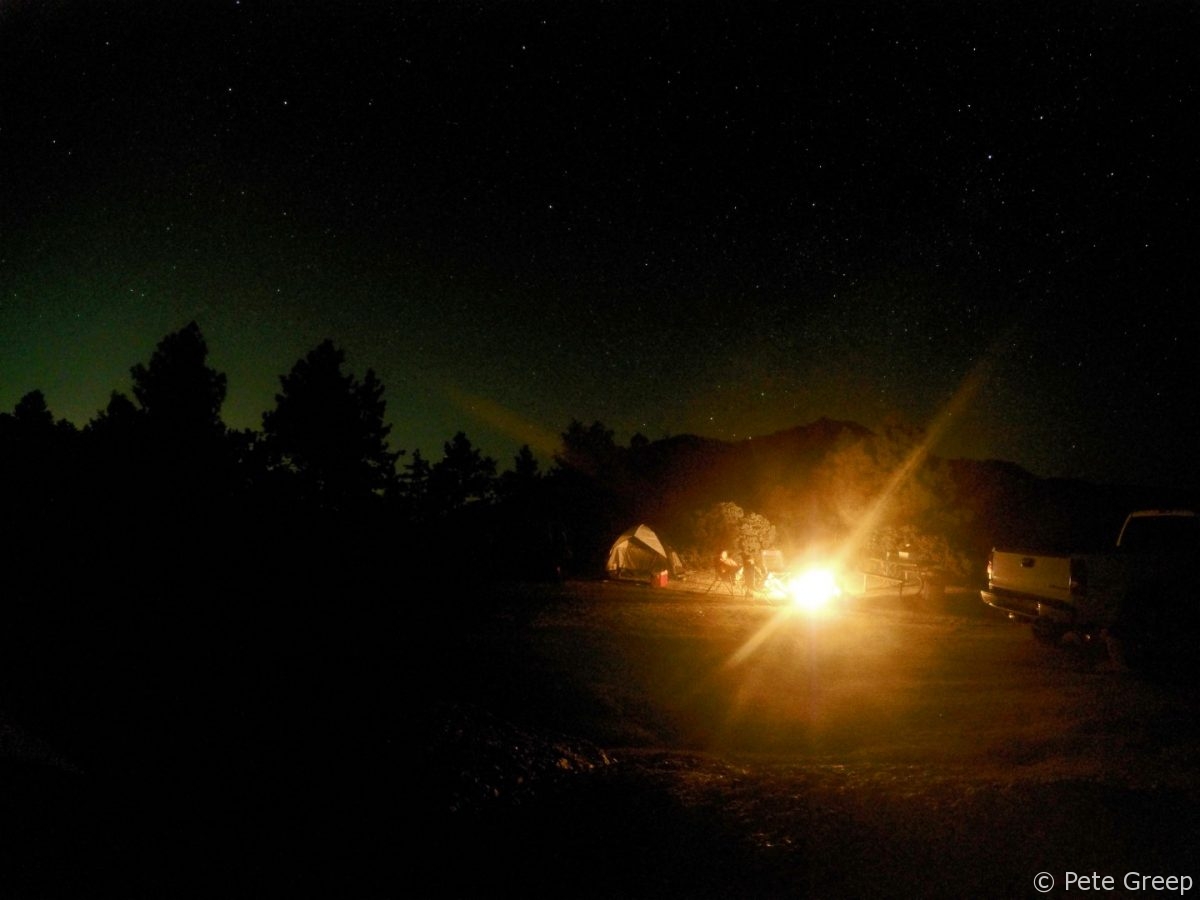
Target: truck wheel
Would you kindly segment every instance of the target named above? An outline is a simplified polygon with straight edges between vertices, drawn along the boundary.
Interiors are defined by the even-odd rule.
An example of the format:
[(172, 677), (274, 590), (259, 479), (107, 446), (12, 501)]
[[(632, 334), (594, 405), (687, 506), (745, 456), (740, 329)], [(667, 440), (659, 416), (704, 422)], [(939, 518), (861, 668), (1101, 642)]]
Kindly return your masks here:
[(1159, 661), (1162, 627), (1156, 622), (1157, 604), (1157, 592), (1147, 587), (1124, 596), (1114, 621), (1104, 632), (1105, 642), (1111, 664), (1116, 668), (1127, 671), (1146, 671)]
[(1031, 625), (1032, 635), (1041, 643), (1054, 646), (1060, 644), (1067, 630), (1064, 626), (1042, 619), (1035, 619)]
[(1106, 631), (1104, 635), (1104, 640), (1109, 664), (1115, 669), (1122, 672), (1129, 672), (1136, 668), (1140, 660), (1133, 644), (1128, 640)]

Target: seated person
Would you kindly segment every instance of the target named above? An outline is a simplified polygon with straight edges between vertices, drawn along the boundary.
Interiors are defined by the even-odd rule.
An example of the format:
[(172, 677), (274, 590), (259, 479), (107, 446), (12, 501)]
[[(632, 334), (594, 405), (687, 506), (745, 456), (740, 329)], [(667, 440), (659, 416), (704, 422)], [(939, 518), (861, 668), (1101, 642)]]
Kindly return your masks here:
[(735, 560), (730, 557), (727, 550), (722, 550), (716, 562), (716, 572), (720, 578), (731, 581), (733, 580), (740, 566)]

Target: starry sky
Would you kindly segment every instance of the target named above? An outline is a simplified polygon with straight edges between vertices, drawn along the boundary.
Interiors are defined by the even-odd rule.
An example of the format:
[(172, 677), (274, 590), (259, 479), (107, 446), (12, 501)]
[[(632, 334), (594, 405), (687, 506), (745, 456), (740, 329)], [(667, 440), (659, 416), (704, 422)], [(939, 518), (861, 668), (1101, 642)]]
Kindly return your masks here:
[(1013, 460), (1041, 476), (1198, 487), (1196, 279), (1200, 8), (1191, 3), (725, 2), (542, 0), (353, 2), (0, 0), (0, 410), (40, 388), (54, 415), (84, 426), (165, 336), (195, 319), (230, 387), (223, 417), (231, 427), (257, 428), (291, 366), (327, 336), (345, 351), (349, 372), (375, 371), (385, 385), (393, 447), (435, 458), (458, 430), (506, 469), (522, 443), (546, 462), (571, 420), (604, 422), (619, 441), (693, 434), (738, 441), (828, 417), (877, 427), (890, 417), (939, 433), (938, 455)]

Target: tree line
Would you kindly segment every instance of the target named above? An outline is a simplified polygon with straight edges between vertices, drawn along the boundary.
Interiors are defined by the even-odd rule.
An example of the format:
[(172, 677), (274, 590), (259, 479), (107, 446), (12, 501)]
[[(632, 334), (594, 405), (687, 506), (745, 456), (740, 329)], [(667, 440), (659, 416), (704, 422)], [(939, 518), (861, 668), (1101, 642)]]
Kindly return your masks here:
[[(2, 534), (9, 595), (87, 591), (102, 583), (138, 596), (172, 592), (243, 593), (288, 587), (314, 594), (405, 581), (559, 577), (602, 574), (605, 554), (617, 534), (639, 521), (653, 525), (683, 556), (689, 567), (705, 568), (717, 550), (827, 547), (853, 538), (862, 554), (879, 556), (904, 546), (965, 577), (977, 568), (990, 543), (1050, 518), (1036, 479), (1012, 465), (970, 466), (921, 452), (921, 431), (894, 422), (875, 432), (850, 423), (821, 420), (807, 427), (737, 445), (688, 435), (651, 441), (637, 434), (623, 447), (601, 422), (570, 421), (548, 465), (522, 445), (504, 472), (460, 431), (444, 443), (437, 459), (391, 447), (384, 386), (370, 368), (362, 376), (346, 371), (344, 351), (327, 338), (282, 375), (274, 407), (262, 415), (262, 429), (231, 429), (221, 420), (227, 377), (209, 365), (207, 344), (196, 322), (161, 339), (149, 360), (131, 367), (131, 394), (113, 390), (106, 406), (81, 428), (53, 417), (40, 390), (29, 391), (0, 421), (0, 473), (8, 506)], [(1092, 508), (1055, 501), (1053, 515), (1075, 507), (1092, 519)]]
[(228, 379), (208, 364), (208, 347), (199, 325), (193, 322), (160, 340), (149, 361), (131, 367), (132, 394), (113, 390), (105, 408), (81, 428), (53, 416), (40, 389), (28, 391), (10, 413), (0, 413), (0, 471), (7, 503), (3, 537), (10, 587), (25, 592), (54, 587), (57, 580), (83, 584), (102, 574), (143, 591), (157, 582), (184, 588), (242, 576), (237, 573), (367, 565), (377, 572), (423, 559), (431, 565), (454, 554), (462, 558), (485, 549), (475, 509), (504, 507), (525, 521), (544, 557), (552, 548), (552, 529), (539, 464), (526, 445), (519, 450), (512, 470), (498, 475), (496, 460), (486, 456), (461, 431), (445, 444), (443, 458), (431, 460), (390, 447), (384, 386), (370, 368), (360, 377), (346, 370), (344, 352), (329, 338), (318, 344), (282, 376), (274, 407), (262, 415), (262, 429), (232, 429), (221, 418)]

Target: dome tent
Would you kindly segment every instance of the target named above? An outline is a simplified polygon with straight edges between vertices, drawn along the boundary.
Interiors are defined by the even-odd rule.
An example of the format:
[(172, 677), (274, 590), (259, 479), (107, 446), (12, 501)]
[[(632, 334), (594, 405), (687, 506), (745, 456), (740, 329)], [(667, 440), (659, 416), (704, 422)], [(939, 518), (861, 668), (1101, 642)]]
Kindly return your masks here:
[(664, 543), (650, 527), (644, 524), (640, 524), (622, 533), (613, 543), (607, 556), (606, 573), (610, 579), (652, 580), (655, 575), (665, 570), (673, 575), (679, 575), (682, 569), (678, 555)]

